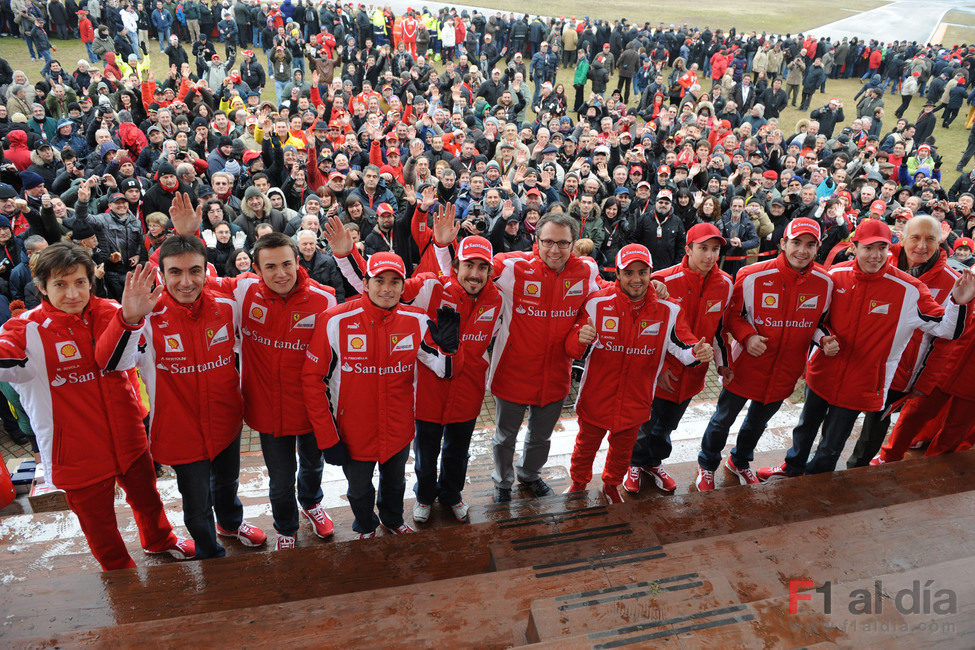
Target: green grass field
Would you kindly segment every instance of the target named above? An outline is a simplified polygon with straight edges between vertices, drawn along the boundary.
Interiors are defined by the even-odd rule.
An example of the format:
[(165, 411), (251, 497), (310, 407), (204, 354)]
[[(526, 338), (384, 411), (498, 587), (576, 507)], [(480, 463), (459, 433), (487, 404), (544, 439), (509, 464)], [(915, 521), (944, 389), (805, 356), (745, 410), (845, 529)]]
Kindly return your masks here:
[(942, 20), (943, 23), (947, 23), (946, 31), (941, 39), (942, 43), (948, 46), (956, 44), (971, 43), (975, 42), (975, 14), (959, 11), (951, 11), (946, 14)]
[(689, 5), (659, 0), (617, 0), (609, 5), (591, 5), (587, 3), (544, 0), (533, 3), (530, 9), (524, 7), (512, 8), (511, 2), (501, 0), (481, 0), (478, 5), (503, 10), (525, 11), (552, 16), (587, 16), (610, 19), (626, 16), (630, 21), (641, 24), (647, 20), (652, 24), (684, 24), (727, 28), (734, 26), (739, 30), (778, 33), (795, 33), (842, 19), (856, 13), (879, 7), (887, 3), (874, 0), (795, 0), (789, 2), (769, 2), (765, 0), (741, 0), (731, 3), (714, 0), (703, 0)]
[[(936, 128), (935, 135), (939, 149), (944, 158), (943, 172), (943, 185), (953, 183), (957, 175), (954, 169), (967, 143), (968, 133), (964, 126), (964, 117), (967, 113), (967, 106), (949, 129)], [(6, 58), (12, 68), (24, 70), (33, 82), (39, 77), (41, 63), (31, 61), (24, 40), (8, 37), (0, 39), (0, 56)], [(857, 79), (845, 80), (830, 80), (827, 85), (827, 94), (816, 94), (812, 108), (816, 108), (833, 96), (841, 98), (845, 105), (848, 122), (855, 117), (855, 103), (852, 98), (861, 86)], [(79, 41), (54, 41), (58, 51), (54, 54), (70, 72), (74, 70), (79, 59), (86, 58), (84, 45)], [(152, 62), (152, 67), (159, 80), (167, 74), (166, 56), (158, 51), (158, 42), (153, 42), (148, 45)], [(792, 132), (797, 121), (809, 114), (801, 114), (790, 105), (779, 120), (781, 128), (786, 135)], [(899, 95), (889, 95), (889, 88), (885, 98), (887, 116), (884, 121), (884, 133), (895, 123), (893, 112), (900, 103)], [(565, 85), (571, 97), (572, 89), (572, 69), (561, 69), (557, 80)], [(922, 102), (916, 97), (907, 116), (913, 120), (920, 111)], [(274, 102), (273, 86), (265, 87), (263, 98)], [(616, 80), (612, 79), (609, 86), (610, 91), (616, 87)], [(261, 61), (265, 61), (264, 54), (258, 50), (257, 55)], [(710, 82), (704, 80), (704, 88), (710, 88)], [(218, 50), (223, 56), (223, 47), (218, 45)], [(637, 100), (631, 97), (631, 104), (635, 104)], [(712, 24), (722, 24), (716, 21)]]

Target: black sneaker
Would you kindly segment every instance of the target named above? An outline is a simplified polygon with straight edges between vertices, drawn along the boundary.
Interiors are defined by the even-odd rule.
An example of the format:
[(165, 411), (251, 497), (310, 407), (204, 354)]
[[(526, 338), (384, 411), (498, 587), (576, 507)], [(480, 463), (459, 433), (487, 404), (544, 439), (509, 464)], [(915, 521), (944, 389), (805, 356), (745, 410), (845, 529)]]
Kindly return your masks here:
[(494, 503), (506, 503), (511, 501), (511, 488), (495, 487), (494, 491), (494, 495), (493, 499)]
[(553, 489), (549, 486), (540, 478), (533, 481), (527, 482), (521, 482), (521, 485), (533, 494), (537, 498), (549, 496), (553, 495), (554, 493)]

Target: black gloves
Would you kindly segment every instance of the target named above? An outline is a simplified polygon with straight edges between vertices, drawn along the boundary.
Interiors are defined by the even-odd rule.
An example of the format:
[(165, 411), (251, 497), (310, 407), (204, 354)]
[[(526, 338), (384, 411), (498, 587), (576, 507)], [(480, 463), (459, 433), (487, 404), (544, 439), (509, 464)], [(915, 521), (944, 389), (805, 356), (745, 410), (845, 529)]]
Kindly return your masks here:
[(351, 458), (346, 447), (341, 440), (338, 443), (326, 449), (322, 450), (323, 459), (327, 464), (341, 466), (349, 462)]
[(460, 339), (460, 325), (461, 319), (459, 313), (449, 306), (441, 306), (437, 311), (437, 322), (427, 319), (427, 325), (432, 339), (446, 354), (454, 354), (458, 350)]

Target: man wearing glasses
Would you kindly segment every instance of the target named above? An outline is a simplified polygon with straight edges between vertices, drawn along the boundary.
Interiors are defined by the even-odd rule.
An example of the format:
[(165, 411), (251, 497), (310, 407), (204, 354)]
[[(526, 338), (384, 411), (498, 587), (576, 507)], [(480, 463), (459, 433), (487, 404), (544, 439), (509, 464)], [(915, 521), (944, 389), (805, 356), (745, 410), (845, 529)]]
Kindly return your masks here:
[[(495, 502), (509, 502), (515, 477), (535, 497), (550, 496), (554, 492), (541, 478), (539, 472), (547, 460), (551, 436), (569, 390), (572, 357), (565, 350), (565, 340), (587, 298), (597, 290), (598, 267), (591, 258), (579, 258), (572, 254), (572, 247), (579, 235), (579, 223), (569, 215), (548, 213), (538, 223), (535, 251), (498, 254), (494, 258), (494, 277), (502, 298), (502, 324), (494, 346), (489, 378), (490, 391), (495, 396), (497, 426), (493, 441)], [(528, 432), (517, 468), (513, 462), (516, 439), (527, 409), (528, 413)]]

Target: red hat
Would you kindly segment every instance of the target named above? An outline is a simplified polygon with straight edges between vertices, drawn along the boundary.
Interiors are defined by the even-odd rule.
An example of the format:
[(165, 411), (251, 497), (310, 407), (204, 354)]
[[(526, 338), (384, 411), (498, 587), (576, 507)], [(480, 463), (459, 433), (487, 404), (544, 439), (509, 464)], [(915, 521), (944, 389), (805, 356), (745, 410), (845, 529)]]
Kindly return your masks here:
[(632, 174), (638, 174), (642, 175), (643, 171), (642, 167), (638, 166), (633, 166), (629, 168), (629, 173)]
[(390, 204), (383, 202), (378, 205), (376, 210), (377, 215), (385, 213), (390, 214), (395, 214), (394, 210)]
[[(367, 277), (375, 277), (386, 271), (392, 271), (405, 280), (405, 266), (401, 257), (395, 253), (389, 252), (378, 252), (370, 256), (367, 263)], [(389, 204), (381, 204), (380, 206)]]
[(922, 149), (930, 151), (931, 149), (930, 145), (926, 144), (922, 144), (918, 147), (918, 151), (922, 150)]
[(541, 196), (541, 192), (537, 189), (539, 188), (532, 187), (526, 191), (526, 197), (529, 196)]
[(701, 243), (716, 238), (720, 240), (723, 245), (727, 243), (726, 239), (722, 236), (717, 226), (712, 223), (700, 223), (691, 227), (686, 234), (686, 243), (688, 246), (694, 243)]
[(457, 259), (463, 261), (477, 259), (482, 260), (490, 264), (493, 260), (493, 251), (491, 243), (485, 238), (480, 236), (467, 236), (461, 242), (457, 254)]
[(882, 200), (876, 200), (871, 203), (869, 210), (872, 213), (882, 213), (886, 210), (887, 206), (886, 202)]
[(643, 187), (647, 187), (648, 189), (652, 188), (651, 184), (647, 181), (643, 180), (645, 181), (641, 181), (637, 184), (637, 188)]
[(869, 219), (861, 222), (857, 227), (853, 235), (852, 241), (863, 245), (867, 245), (879, 242), (891, 243), (891, 230), (884, 222), (876, 219)]
[(396, 174), (396, 170), (392, 167), (388, 165), (383, 165), (380, 169), (380, 175), (387, 173), (393, 176), (397, 175)]
[(961, 237), (956, 239), (953, 250), (956, 251), (961, 247), (967, 247), (971, 250), (975, 251), (975, 242), (973, 239), (966, 237)]
[(657, 174), (663, 174), (665, 173), (669, 175), (671, 172), (670, 168), (666, 165), (660, 165), (657, 170)]
[(665, 188), (658, 191), (657, 195), (657, 199), (665, 198), (672, 201), (673, 199), (673, 194), (671, 190)]
[(821, 238), (821, 230), (819, 225), (815, 220), (805, 217), (800, 217), (790, 221), (784, 233), (784, 237), (788, 239), (794, 239), (804, 234), (812, 235), (819, 242)]
[(213, 60), (218, 59), (220, 58), (219, 54), (215, 53), (211, 56), (212, 61)]
[(246, 50), (243, 50), (242, 54), (246, 56), (252, 57), (255, 55), (254, 54), (253, 50), (248, 49), (244, 49)]
[(333, 171), (328, 175), (328, 180), (330, 181), (336, 178), (343, 180), (345, 179), (345, 175), (338, 171)]
[(763, 174), (764, 178), (772, 180), (778, 180), (778, 173), (773, 170), (766, 170)]
[(618, 270), (624, 269), (634, 262), (642, 262), (652, 269), (652, 260), (650, 252), (645, 246), (638, 244), (628, 244), (620, 249), (617, 254), (615, 263)]
[(261, 152), (250, 150), (248, 150), (243, 153), (242, 158), (245, 165), (261, 157)]

